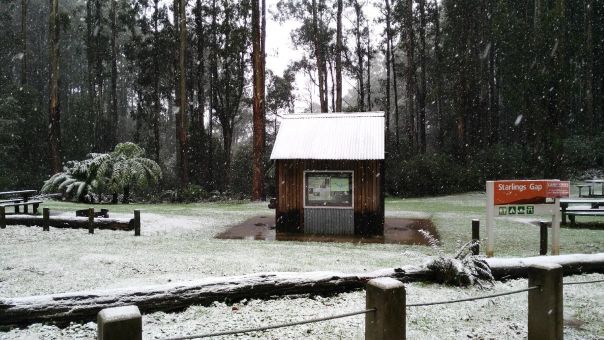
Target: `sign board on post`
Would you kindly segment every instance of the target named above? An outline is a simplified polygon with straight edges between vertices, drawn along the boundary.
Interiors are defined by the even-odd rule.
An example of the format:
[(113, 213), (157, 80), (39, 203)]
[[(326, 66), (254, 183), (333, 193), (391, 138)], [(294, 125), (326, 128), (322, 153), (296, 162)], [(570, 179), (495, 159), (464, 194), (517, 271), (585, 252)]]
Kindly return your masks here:
[(566, 181), (552, 180), (502, 180), (500, 181), (487, 181), (486, 189), (487, 193), (487, 218), (486, 222), (487, 226), (487, 256), (492, 257), (494, 254), (494, 229), (495, 225), (494, 216), (509, 216), (552, 215), (552, 255), (559, 255), (560, 223), (560, 205), (559, 198), (568, 197), (570, 193), (570, 182)]

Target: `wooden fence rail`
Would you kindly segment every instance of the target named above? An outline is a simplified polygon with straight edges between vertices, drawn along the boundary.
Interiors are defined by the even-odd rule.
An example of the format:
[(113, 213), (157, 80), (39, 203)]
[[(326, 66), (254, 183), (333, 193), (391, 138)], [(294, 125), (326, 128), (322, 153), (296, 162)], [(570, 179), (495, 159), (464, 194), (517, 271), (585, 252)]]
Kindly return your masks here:
[(58, 228), (87, 229), (91, 235), (94, 233), (94, 229), (107, 229), (116, 230), (135, 231), (135, 236), (140, 236), (141, 225), (140, 210), (134, 210), (134, 218), (130, 219), (126, 218), (99, 218), (95, 217), (93, 208), (88, 209), (88, 217), (77, 217), (59, 216), (51, 217), (50, 212), (48, 208), (43, 208), (43, 212), (42, 216), (28, 215), (7, 215), (4, 207), (0, 205), (0, 229), (5, 229), (7, 225), (41, 226), (43, 231), (50, 231), (50, 226)]

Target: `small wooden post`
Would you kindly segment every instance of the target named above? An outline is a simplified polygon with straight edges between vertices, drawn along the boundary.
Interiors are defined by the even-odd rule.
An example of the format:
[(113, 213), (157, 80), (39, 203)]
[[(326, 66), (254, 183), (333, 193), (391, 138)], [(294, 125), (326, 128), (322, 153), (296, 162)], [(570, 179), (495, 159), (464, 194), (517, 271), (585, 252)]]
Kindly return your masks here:
[(19, 214), (20, 212), (20, 207), (17, 203), (14, 207), (14, 212), (15, 214)]
[(134, 210), (134, 226), (135, 236), (140, 236), (141, 223), (140, 216), (140, 210)]
[(97, 339), (102, 340), (138, 340), (142, 339), (142, 319), (140, 311), (138, 307), (133, 305), (120, 307), (107, 308), (100, 311), (97, 316)]
[(5, 229), (6, 227), (5, 206), (0, 206), (0, 229)]
[(559, 340), (563, 340), (563, 274), (562, 267), (557, 264), (543, 264), (539, 265), (534, 265), (529, 268), (529, 279), (528, 283), (529, 287), (538, 286), (538, 289), (533, 289), (528, 292), (528, 339), (533, 340), (542, 339)]
[(479, 255), (480, 250), (479, 246), (480, 236), (480, 221), (477, 219), (473, 219), (472, 222), (472, 240), (474, 244), (471, 249), (473, 255)]
[(542, 255), (546, 255), (547, 253), (548, 234), (548, 230), (547, 225), (545, 221), (540, 221), (539, 226), (540, 224), (540, 249), (539, 254)]
[(375, 279), (369, 281), (366, 288), (366, 309), (376, 308), (376, 311), (367, 313), (365, 319), (365, 340), (406, 339), (406, 295), (404, 286), (401, 282), (391, 278), (384, 277)]
[(94, 208), (89, 208), (88, 211), (88, 222), (89, 234), (94, 234)]
[(50, 222), (49, 219), (49, 208), (43, 208), (43, 231), (49, 231)]

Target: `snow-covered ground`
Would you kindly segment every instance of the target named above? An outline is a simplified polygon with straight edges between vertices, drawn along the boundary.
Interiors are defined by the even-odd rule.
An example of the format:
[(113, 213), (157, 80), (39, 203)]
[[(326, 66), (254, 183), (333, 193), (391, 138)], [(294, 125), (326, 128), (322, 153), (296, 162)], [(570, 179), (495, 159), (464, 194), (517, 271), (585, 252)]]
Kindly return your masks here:
[[(9, 226), (0, 232), (0, 297), (14, 297), (87, 290), (122, 288), (193, 280), (205, 277), (238, 275), (272, 271), (324, 271), (358, 272), (420, 263), (435, 252), (429, 247), (386, 244), (364, 244), (231, 240), (216, 240), (213, 236), (251, 216), (275, 214), (263, 204), (245, 204), (237, 207), (219, 207), (215, 205), (188, 207), (148, 207), (142, 214), (142, 237), (134, 237), (132, 232), (97, 230), (93, 236), (85, 230), (55, 229), (45, 233), (37, 227)], [(287, 298), (268, 301), (253, 300), (233, 306), (217, 303), (210, 307), (192, 306), (183, 312), (174, 314), (155, 313), (144, 316), (144, 331), (147, 338), (157, 338), (271, 324), (341, 313), (364, 308), (364, 292), (354, 292), (327, 298)], [(408, 338), (485, 339), (526, 338), (526, 293), (487, 301), (410, 309), (408, 316)], [(390, 201), (386, 215), (405, 217), (431, 217), (439, 229), (444, 251), (450, 253), (470, 237), (469, 220), (483, 215), (483, 194), (467, 194), (463, 196)], [(565, 329), (566, 337), (580, 339), (604, 339), (604, 285), (565, 286), (565, 318), (571, 321)], [(352, 339), (362, 338), (364, 323), (362, 315), (349, 318), (243, 336), (238, 338)], [(500, 256), (519, 256), (536, 255), (538, 248), (538, 228), (526, 221), (499, 220), (497, 233), (496, 254)], [(33, 325), (25, 329), (0, 332), (0, 339), (53, 339), (94, 338), (97, 325), (89, 323), (83, 325), (75, 324), (63, 329), (47, 325)], [(578, 230), (562, 229), (562, 253), (578, 252), (591, 253), (604, 251), (604, 231), (583, 229)], [(485, 294), (477, 289), (464, 289), (414, 283), (408, 286), (408, 302), (431, 301)], [(526, 279), (495, 284), (494, 292), (527, 287)], [(603, 279), (604, 275), (594, 274), (565, 278), (569, 280)], [(131, 214), (110, 213), (112, 217), (131, 217)]]
[[(266, 301), (258, 300), (244, 301), (230, 305), (215, 302), (211, 307), (193, 306), (180, 313), (151, 313), (143, 316), (143, 330), (145, 339), (155, 339), (263, 326), (351, 312), (365, 309), (365, 293), (360, 291), (329, 297), (291, 297)], [(484, 300), (446, 305), (407, 308), (407, 338), (412, 339), (521, 339), (527, 336), (527, 293), (513, 295)], [(564, 331), (566, 339), (602, 339), (604, 335), (604, 290), (601, 283), (564, 286), (564, 312), (565, 324)], [(364, 316), (360, 315), (335, 320), (228, 337), (218, 337), (215, 339), (364, 339)], [(436, 301), (484, 295), (491, 293), (527, 288), (527, 280), (515, 280), (497, 284), (490, 290), (467, 289), (415, 283), (406, 284), (408, 303)], [(63, 329), (48, 325), (36, 324), (26, 329), (0, 333), (1, 339), (93, 339), (96, 335), (96, 324), (91, 322), (83, 325), (74, 323)], [(591, 274), (564, 278), (566, 282), (604, 279), (604, 275)]]

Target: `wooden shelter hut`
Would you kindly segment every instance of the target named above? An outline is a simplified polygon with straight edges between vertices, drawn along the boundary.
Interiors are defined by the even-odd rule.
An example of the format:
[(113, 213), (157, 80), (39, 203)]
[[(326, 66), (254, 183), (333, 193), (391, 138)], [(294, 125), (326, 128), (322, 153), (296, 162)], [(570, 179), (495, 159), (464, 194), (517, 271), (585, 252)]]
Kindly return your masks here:
[(283, 116), (270, 159), (275, 161), (275, 172), (277, 197), (275, 203), (277, 232), (296, 232), (312, 234), (354, 235), (383, 235), (384, 219), (384, 170), (385, 140), (384, 127), (385, 121), (383, 112), (359, 113), (292, 114)]

